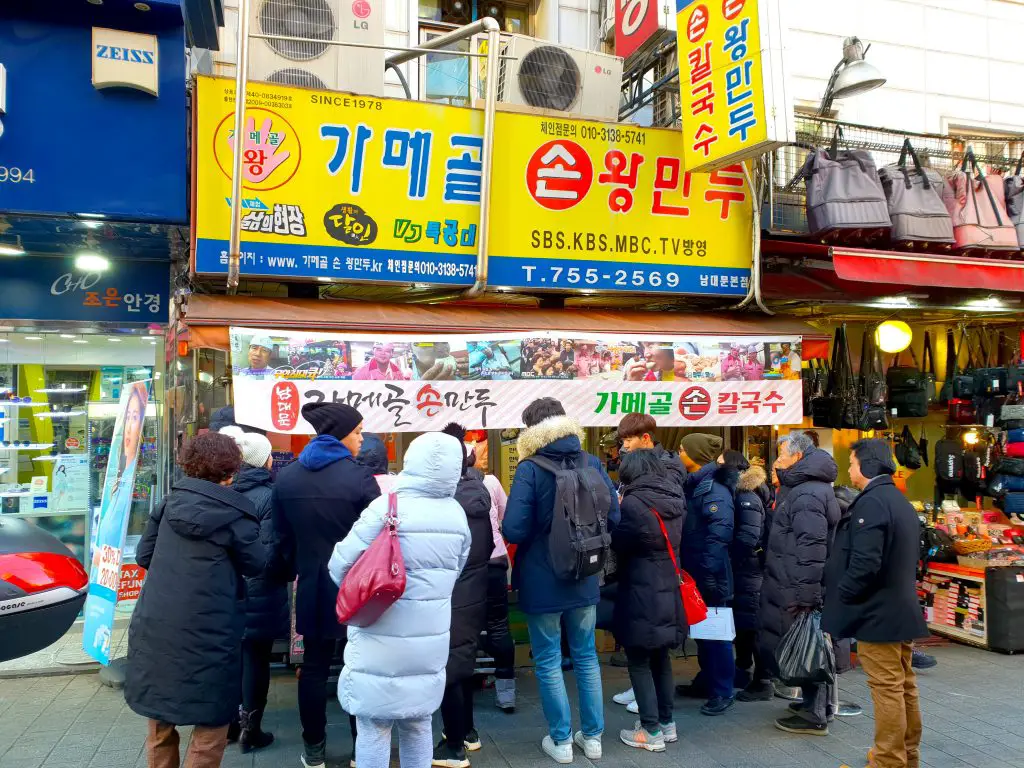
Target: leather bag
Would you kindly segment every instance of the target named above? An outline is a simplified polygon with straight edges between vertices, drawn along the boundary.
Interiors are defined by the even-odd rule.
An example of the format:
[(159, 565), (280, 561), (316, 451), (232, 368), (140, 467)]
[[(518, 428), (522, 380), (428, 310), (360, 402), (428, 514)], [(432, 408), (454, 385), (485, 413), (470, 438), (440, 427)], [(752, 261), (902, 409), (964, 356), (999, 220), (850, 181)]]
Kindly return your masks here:
[(1016, 231), (1019, 247), (1024, 248), (1024, 176), (1022, 172), (1024, 168), (1024, 152), (1018, 160), (1015, 172), (1011, 175), (1006, 176), (1003, 180), (1005, 201), (1008, 216)]
[(943, 200), (952, 220), (955, 241), (958, 248), (964, 249), (1009, 250), (1014, 251), (1020, 248), (1016, 230), (1009, 218), (1005, 204), (1005, 192), (1003, 183), (990, 183), (976, 160), (972, 148), (967, 148), (960, 168), (948, 175), (943, 190)]
[(948, 417), (950, 422), (961, 425), (971, 425), (977, 423), (977, 410), (974, 402), (970, 399), (953, 398), (949, 401), (948, 408)]
[(894, 453), (896, 459), (902, 467), (913, 470), (920, 469), (923, 463), (921, 451), (919, 446), (910, 430), (909, 426), (904, 425), (902, 433), (896, 442)]
[(694, 578), (679, 567), (675, 551), (662, 518), (652, 505), (651, 511), (657, 519), (668, 551), (679, 582), (680, 594), (686, 620), (689, 626), (700, 623), (707, 618), (707, 607), (697, 587)]
[[(891, 224), (890, 238), (893, 242), (906, 243), (916, 242), (955, 243), (952, 220), (940, 193), (944, 185), (943, 177), (934, 170), (923, 167), (908, 137), (904, 142), (898, 162), (879, 169), (878, 174), (886, 197)], [(907, 167), (908, 154), (912, 165)]]
[(919, 366), (914, 349), (910, 348), (914, 365), (910, 366), (899, 365), (900, 357), (898, 353), (886, 374), (889, 390), (888, 407), (896, 411), (897, 416), (903, 418), (916, 418), (928, 416), (929, 395), (927, 379)]
[(839, 336), (836, 364), (833, 370), (833, 384), (830, 389), (832, 399), (830, 420), (833, 428), (844, 429), (860, 429), (866, 404), (859, 390), (853, 371), (847, 335), (847, 328), (845, 322), (838, 331)]
[(857, 428), (861, 431), (888, 429), (886, 402), (887, 387), (882, 373), (878, 350), (875, 345), (873, 333), (865, 330), (862, 341), (862, 349), (859, 380), (860, 384), (859, 395), (859, 404), (861, 411)]
[(890, 221), (887, 203), (872, 155), (867, 150), (838, 148), (843, 134), (841, 127), (836, 127), (830, 148), (818, 148), (810, 152), (797, 178), (805, 179), (807, 191), (807, 217), (810, 234), (817, 235), (838, 230), (871, 229), (890, 229)]
[(922, 371), (924, 382), (929, 404), (935, 403), (938, 398), (938, 394), (936, 386), (937, 382), (937, 377), (935, 367), (934, 351), (931, 343), (930, 332), (926, 331), (924, 335), (922, 357)]
[(359, 627), (366, 627), (375, 623), (385, 611), (401, 598), (406, 586), (406, 571), (397, 531), (399, 525), (396, 493), (392, 492), (388, 498), (388, 509), (381, 532), (350, 568), (340, 585), (336, 605), (336, 615), (339, 623)]

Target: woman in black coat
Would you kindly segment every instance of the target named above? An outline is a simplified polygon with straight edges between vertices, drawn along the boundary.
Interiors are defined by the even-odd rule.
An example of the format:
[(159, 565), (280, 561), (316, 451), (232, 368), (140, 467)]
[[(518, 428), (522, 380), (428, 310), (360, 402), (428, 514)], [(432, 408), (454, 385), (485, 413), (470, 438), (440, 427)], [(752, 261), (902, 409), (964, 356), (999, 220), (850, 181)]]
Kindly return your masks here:
[(150, 720), (147, 742), (149, 766), (179, 765), (178, 735), (175, 726), (195, 725), (185, 764), (200, 766), (219, 765), (225, 747), (228, 725), (239, 708), (241, 671), (241, 640), (245, 624), (244, 577), (260, 575), (267, 566), (266, 549), (259, 539), (259, 525), (252, 503), (229, 487), (242, 461), (237, 443), (226, 435), (206, 432), (186, 443), (178, 460), (187, 477), (178, 482), (150, 518), (137, 551), (137, 562), (149, 571), (129, 627), (125, 700), (132, 710)]
[(243, 754), (269, 746), (273, 741), (273, 735), (261, 729), (269, 689), (271, 656), (275, 640), (289, 638), (288, 577), (277, 555), (279, 548), (272, 519), (272, 482), (270, 469), (273, 463), (271, 443), (264, 435), (243, 432), (239, 427), (226, 427), (220, 432), (234, 438), (241, 452), (243, 463), (232, 487), (253, 503), (260, 526), (260, 540), (267, 549), (268, 567), (261, 575), (246, 578), (246, 621), (242, 644), (242, 702), (238, 720), (229, 731), (229, 741), (238, 738)]
[(677, 572), (678, 554), (674, 546), (681, 538), (686, 511), (679, 489), (654, 450), (638, 449), (624, 453), (620, 467), (620, 479), (622, 483), (621, 521), (612, 534), (612, 544), (618, 558), (618, 588), (614, 616), (615, 638), (625, 648), (629, 673), (641, 720), (639, 728), (622, 731), (620, 737), (627, 745), (651, 751), (663, 751), (666, 743), (677, 739), (672, 715), (674, 690), (669, 650), (685, 641), (687, 625), (681, 599)]
[[(491, 497), (483, 481), (483, 474), (473, 467), (474, 456), (466, 445), (463, 473), (454, 497), (465, 511), (472, 537), (469, 557), (452, 593), (452, 610), (449, 659), (446, 668), (446, 686), (441, 706), (444, 737), (435, 751), (435, 762), (454, 768), (469, 767), (466, 750), (475, 751), (482, 747), (475, 728), (473, 710), (473, 678), (480, 635), (486, 627), (488, 580), (488, 565), (494, 544), (490, 515)], [(458, 425), (450, 424), (443, 430), (465, 444), (465, 429)]]

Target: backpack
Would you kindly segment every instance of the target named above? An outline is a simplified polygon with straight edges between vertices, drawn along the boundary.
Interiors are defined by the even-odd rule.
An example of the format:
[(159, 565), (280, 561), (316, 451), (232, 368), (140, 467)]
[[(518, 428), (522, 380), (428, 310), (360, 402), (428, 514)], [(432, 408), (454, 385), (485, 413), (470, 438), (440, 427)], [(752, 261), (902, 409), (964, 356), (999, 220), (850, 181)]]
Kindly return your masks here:
[(963, 449), (959, 441), (944, 439), (936, 443), (934, 454), (934, 465), (937, 485), (940, 491), (945, 494), (954, 494), (958, 492), (964, 473)]
[(571, 581), (579, 581), (602, 572), (611, 542), (607, 521), (611, 503), (611, 493), (599, 469), (589, 465), (585, 453), (580, 451), (575, 460), (558, 463), (545, 457), (534, 455), (525, 460), (554, 475), (556, 488), (551, 528), (548, 537), (549, 550), (553, 571), (558, 578)]

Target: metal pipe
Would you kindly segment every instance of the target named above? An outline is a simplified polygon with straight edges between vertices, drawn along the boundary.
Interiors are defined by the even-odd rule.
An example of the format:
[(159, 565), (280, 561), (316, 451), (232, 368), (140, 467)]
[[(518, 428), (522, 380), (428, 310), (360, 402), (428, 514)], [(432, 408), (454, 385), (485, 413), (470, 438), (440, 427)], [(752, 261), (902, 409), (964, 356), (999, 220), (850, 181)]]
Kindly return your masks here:
[[(413, 53), (412, 59), (429, 52), (438, 55), (463, 56), (477, 58), (486, 58), (486, 54), (461, 51), (440, 51), (431, 47), (435, 40), (431, 40), (418, 47), (407, 47), (397, 48), (404, 53)], [(375, 44), (336, 40), (314, 40), (318, 44), (333, 46), (343, 46), (348, 48), (395, 51), (396, 46), (388, 44)], [(279, 41), (304, 43), (309, 44), (312, 38), (284, 35), (274, 35), (262, 33), (250, 33), (250, 39), (272, 40)]]
[(763, 302), (760, 283), (761, 271), (760, 251), (761, 247), (761, 214), (760, 209), (761, 201), (759, 191), (755, 183), (747, 162), (743, 162), (742, 167), (745, 179), (751, 194), (753, 207), (752, 216), (752, 255), (751, 276), (747, 295), (741, 302), (732, 308), (737, 309), (743, 308), (752, 301), (766, 314), (773, 316), (774, 312), (768, 309)]
[(410, 88), (402, 70), (396, 65), (385, 63), (385, 70), (392, 69), (397, 76), (402, 86), (407, 100), (411, 100), (412, 97)]
[[(490, 34), (492, 30), (501, 32), (496, 20), (491, 17), (486, 17), (420, 44), (419, 48), (405, 50), (394, 54), (386, 59), (386, 64), (398, 65), (419, 57), (423, 54), (469, 38), (475, 34), (483, 32)], [(490, 58), (490, 51), (488, 51), (488, 61)]]
[(245, 113), (248, 75), (249, 31), (249, 0), (238, 0), (238, 28), (236, 44), (236, 85), (231, 197), (227, 289), (227, 294), (235, 294), (239, 283), (240, 269), (241, 206), (243, 183), (243, 164), (245, 145)]

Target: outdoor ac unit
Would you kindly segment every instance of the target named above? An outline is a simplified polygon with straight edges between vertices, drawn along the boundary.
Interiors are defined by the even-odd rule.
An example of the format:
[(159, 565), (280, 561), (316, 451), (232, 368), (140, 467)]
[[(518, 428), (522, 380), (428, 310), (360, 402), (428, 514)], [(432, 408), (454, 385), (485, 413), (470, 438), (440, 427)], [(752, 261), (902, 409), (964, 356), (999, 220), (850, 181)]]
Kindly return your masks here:
[[(329, 41), (375, 45), (383, 45), (386, 36), (382, 4), (363, 0), (250, 0), (249, 35), (269, 35), (270, 39), (251, 37), (249, 51), (249, 76), (251, 80), (380, 96), (384, 95), (384, 49), (333, 44)], [(237, 38), (237, 8), (225, 7), (225, 25), (221, 35), (220, 51), (213, 53), (213, 74), (234, 76), (235, 71), (235, 42)]]
[[(620, 100), (623, 66), (621, 57), (566, 47), (522, 35), (502, 35), (499, 65), (498, 100), (503, 103), (547, 109), (599, 120), (617, 121)], [(486, 38), (478, 38), (475, 50), (485, 50)], [(482, 63), (477, 70), (483, 77), (484, 71)]]

